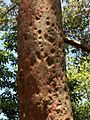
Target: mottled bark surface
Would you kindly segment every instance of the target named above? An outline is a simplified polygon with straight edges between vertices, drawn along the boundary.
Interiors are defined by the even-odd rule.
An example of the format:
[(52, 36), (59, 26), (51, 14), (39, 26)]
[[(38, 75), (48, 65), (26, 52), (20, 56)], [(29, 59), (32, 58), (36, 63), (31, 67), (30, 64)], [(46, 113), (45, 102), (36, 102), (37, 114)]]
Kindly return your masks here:
[(73, 120), (72, 113), (70, 98), (67, 83), (66, 73), (65, 66), (64, 45), (63, 38), (61, 23), (61, 15), (60, 4), (59, 0), (20, 0), (19, 7), (18, 28), (18, 47), (19, 60), (18, 62), (19, 64), (18, 81), (17, 80), (18, 87), (19, 104), (20, 108), (20, 120)]

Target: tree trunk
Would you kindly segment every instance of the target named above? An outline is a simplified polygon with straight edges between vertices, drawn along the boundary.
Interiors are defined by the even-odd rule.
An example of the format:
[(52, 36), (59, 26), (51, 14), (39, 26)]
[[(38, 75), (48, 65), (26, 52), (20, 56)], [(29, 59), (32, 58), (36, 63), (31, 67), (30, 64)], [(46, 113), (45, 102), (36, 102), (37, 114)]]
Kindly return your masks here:
[(70, 98), (67, 83), (65, 64), (64, 47), (63, 35), (62, 31), (61, 12), (61, 8), (60, 1), (58, 0), (20, 0), (19, 6), (18, 27), (18, 52), (19, 58), (18, 62), (19, 66), (18, 79), (17, 83), (18, 87), (19, 104), (20, 110), (20, 120), (73, 120), (72, 113)]

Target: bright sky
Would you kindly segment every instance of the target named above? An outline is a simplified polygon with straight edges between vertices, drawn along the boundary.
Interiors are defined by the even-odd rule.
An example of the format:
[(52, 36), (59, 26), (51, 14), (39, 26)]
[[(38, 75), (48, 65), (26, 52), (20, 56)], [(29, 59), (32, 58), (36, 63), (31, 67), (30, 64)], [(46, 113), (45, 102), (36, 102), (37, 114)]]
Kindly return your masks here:
[(4, 3), (5, 1), (8, 5), (10, 2), (10, 0), (4, 0)]

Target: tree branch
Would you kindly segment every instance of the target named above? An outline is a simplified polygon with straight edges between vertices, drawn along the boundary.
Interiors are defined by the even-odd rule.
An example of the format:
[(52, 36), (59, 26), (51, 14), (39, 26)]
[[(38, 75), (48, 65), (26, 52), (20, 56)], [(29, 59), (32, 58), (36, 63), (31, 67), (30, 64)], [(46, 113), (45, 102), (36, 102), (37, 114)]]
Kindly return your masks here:
[(69, 38), (65, 37), (64, 38), (64, 42), (70, 45), (75, 46), (75, 47), (83, 50), (88, 52), (89, 54), (90, 52), (90, 46), (85, 45), (81, 44), (78, 42)]
[(3, 14), (1, 18), (0, 25), (4, 22), (2, 20), (5, 16), (6, 15), (18, 5), (17, 2), (15, 5), (10, 8)]
[(15, 5), (11, 7), (11, 8), (6, 11), (5, 15), (15, 8), (17, 5), (16, 3)]

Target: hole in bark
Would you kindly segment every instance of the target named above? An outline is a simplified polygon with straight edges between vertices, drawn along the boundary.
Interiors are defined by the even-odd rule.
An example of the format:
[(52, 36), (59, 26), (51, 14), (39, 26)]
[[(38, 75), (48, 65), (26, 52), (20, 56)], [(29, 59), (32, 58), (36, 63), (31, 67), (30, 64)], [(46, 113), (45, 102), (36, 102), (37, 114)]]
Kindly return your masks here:
[(53, 37), (49, 36), (48, 39), (49, 42), (53, 43), (55, 39)]
[(52, 57), (48, 57), (46, 60), (49, 67), (50, 66), (55, 63), (54, 62), (54, 61)]
[(46, 10), (48, 10), (48, 7), (46, 7)]
[(63, 113), (63, 110), (61, 108), (61, 113)]
[(43, 45), (41, 41), (39, 41), (39, 46), (42, 47), (43, 47)]
[(41, 36), (38, 38), (41, 39)]
[(48, 32), (49, 33), (53, 36), (55, 33), (54, 29), (49, 29)]
[(49, 17), (45, 18), (49, 20), (50, 18)]
[(40, 102), (37, 102), (36, 104), (37, 106), (40, 105)]
[(39, 51), (34, 52), (36, 53), (38, 59), (41, 59), (41, 55)]
[(54, 25), (56, 24), (52, 23), (52, 27), (56, 26)]
[(55, 53), (55, 49), (53, 48), (49, 51), (53, 54)]
[(57, 100), (59, 101), (59, 104), (63, 103), (60, 101), (62, 100)]
[(65, 99), (68, 100), (69, 98), (69, 96), (66, 96)]
[(41, 34), (42, 32), (42, 30), (38, 30), (38, 33)]
[(40, 46), (42, 44), (40, 40), (39, 43)]
[(46, 24), (49, 25), (50, 25), (50, 21), (46, 21)]
[(46, 38), (49, 42), (53, 43), (55, 39), (54, 37), (50, 36), (46, 33), (44, 34), (45, 40)]
[(49, 89), (48, 92), (51, 93), (51, 89)]
[(33, 28), (36, 30), (37, 30), (37, 27)]
[(55, 91), (58, 91), (59, 89), (59, 87), (57, 87), (56, 86)]
[(54, 12), (54, 7), (52, 6), (51, 7), (51, 8)]
[(65, 104), (66, 106), (66, 101)]
[(41, 51), (44, 51), (43, 47), (42, 49), (41, 47)]
[(30, 22), (29, 24), (30, 28), (32, 26), (32, 22)]
[(58, 96), (58, 93), (54, 93), (53, 96)]
[(48, 34), (46, 32), (44, 35), (45, 39), (49, 38), (48, 37)]
[(47, 51), (46, 53), (45, 51), (44, 57), (47, 57), (48, 55)]
[(51, 71), (53, 72), (54, 75), (56, 72), (56, 70)]
[(65, 120), (70, 120), (70, 118), (66, 118)]
[(56, 82), (52, 82), (52, 85), (55, 89), (56, 85)]
[(59, 30), (61, 30), (61, 28), (62, 27), (58, 26)]
[(65, 84), (64, 90), (67, 91), (68, 90), (66, 85)]
[(35, 18), (36, 20), (40, 20), (40, 17), (36, 16)]

